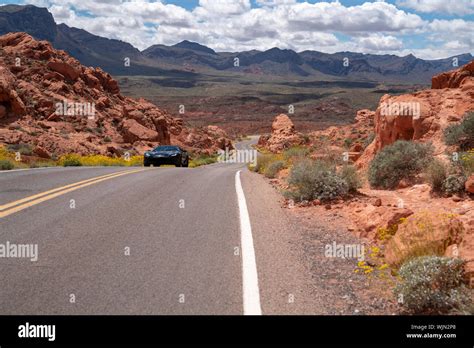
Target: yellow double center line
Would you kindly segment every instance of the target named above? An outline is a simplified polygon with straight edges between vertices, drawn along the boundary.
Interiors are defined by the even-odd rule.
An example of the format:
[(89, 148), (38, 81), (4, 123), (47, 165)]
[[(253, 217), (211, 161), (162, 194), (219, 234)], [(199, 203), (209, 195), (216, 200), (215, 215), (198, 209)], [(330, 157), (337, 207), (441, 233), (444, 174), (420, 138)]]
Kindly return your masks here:
[(138, 170), (124, 171), (105, 175), (85, 180), (60, 187), (34, 195), (12, 202), (0, 206), (0, 218), (3, 218), (32, 206), (39, 204), (43, 202), (65, 194), (94, 184), (122, 176), (144, 171), (149, 169), (136, 169)]

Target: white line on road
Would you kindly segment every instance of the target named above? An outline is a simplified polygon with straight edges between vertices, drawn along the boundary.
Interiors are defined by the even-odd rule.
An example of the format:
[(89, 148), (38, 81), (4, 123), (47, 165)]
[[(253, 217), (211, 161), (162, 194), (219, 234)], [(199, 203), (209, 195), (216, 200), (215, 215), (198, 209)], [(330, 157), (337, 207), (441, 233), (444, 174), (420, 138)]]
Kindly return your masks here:
[(258, 277), (252, 231), (245, 197), (240, 178), (241, 171), (237, 171), (235, 181), (238, 202), (240, 219), (241, 238), (242, 260), (243, 286), (243, 299), (244, 315), (262, 315), (260, 300), (258, 281)]

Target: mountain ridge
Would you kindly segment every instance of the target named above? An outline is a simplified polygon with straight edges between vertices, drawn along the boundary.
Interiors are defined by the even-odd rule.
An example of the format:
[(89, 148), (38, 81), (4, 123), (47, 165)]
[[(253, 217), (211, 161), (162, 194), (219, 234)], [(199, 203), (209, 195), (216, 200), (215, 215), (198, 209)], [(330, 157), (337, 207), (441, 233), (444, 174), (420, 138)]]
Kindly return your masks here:
[[(265, 51), (253, 50), (238, 52), (217, 52), (210, 48), (195, 42), (185, 40), (171, 46), (159, 44), (153, 45), (141, 51), (129, 43), (92, 34), (83, 29), (71, 27), (63, 23), (57, 24), (48, 9), (29, 5), (0, 5), (0, 36), (12, 32), (25, 32), (40, 40), (48, 40), (55, 48), (64, 50), (85, 65), (100, 67), (114, 75), (177, 76), (191, 78), (197, 73), (228, 72), (232, 73), (273, 75), (300, 78), (319, 78), (324, 75), (329, 79), (343, 79), (366, 80), (382, 82), (386, 81), (428, 83), (433, 75), (456, 68), (453, 64), (454, 59), (458, 59), (458, 66), (462, 66), (472, 60), (473, 56), (469, 53), (436, 60), (423, 60), (411, 54), (403, 57), (388, 54), (380, 55), (348, 52), (327, 53), (309, 50), (299, 52), (289, 49), (282, 49), (275, 47)], [(127, 59), (131, 64), (126, 64)]]

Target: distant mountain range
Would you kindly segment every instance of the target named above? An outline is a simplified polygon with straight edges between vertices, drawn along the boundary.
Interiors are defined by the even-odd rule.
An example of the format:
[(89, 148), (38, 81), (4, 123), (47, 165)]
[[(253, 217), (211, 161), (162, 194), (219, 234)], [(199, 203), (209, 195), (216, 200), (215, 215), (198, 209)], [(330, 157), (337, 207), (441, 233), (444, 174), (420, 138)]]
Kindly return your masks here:
[[(193, 75), (202, 73), (231, 72), (247, 74), (259, 74), (314, 79), (342, 79), (418, 83), (429, 83), (432, 76), (444, 71), (453, 69), (453, 57), (436, 60), (423, 60), (411, 55), (403, 57), (392, 55), (377, 55), (346, 52), (331, 54), (314, 51), (298, 52), (276, 48), (261, 52), (257, 50), (238, 52), (216, 52), (212, 49), (194, 42), (184, 41), (173, 46), (154, 45), (142, 51), (123, 41), (110, 39), (94, 35), (82, 29), (70, 27), (64, 24), (56, 24), (52, 15), (46, 8), (41, 8), (31, 5), (0, 5), (0, 36), (9, 32), (27, 32), (35, 38), (50, 41), (55, 48), (64, 50), (86, 66), (98, 66), (114, 75), (136, 75), (193, 77)], [(472, 61), (473, 57), (470, 53), (456, 56), (460, 66)], [(125, 66), (125, 58), (130, 58), (130, 66)], [(349, 66), (342, 64), (347, 57)]]

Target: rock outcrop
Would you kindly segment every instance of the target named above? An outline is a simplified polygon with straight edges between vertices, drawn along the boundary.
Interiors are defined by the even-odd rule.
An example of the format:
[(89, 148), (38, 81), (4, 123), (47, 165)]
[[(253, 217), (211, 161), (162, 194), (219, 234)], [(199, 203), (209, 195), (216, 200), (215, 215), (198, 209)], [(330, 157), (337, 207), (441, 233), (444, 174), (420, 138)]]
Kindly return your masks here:
[(435, 154), (443, 154), (446, 149), (443, 139), (443, 132), (445, 128), (454, 123), (459, 123), (467, 112), (474, 110), (474, 61), (457, 70), (441, 74), (433, 78), (433, 88), (411, 94), (396, 96), (385, 95), (381, 98), (379, 106), (375, 113), (374, 119), (375, 129), (375, 139), (367, 148), (357, 163), (358, 167), (365, 167), (377, 152), (398, 140), (408, 140), (433, 143)]
[(444, 255), (449, 246), (459, 244), (462, 240), (464, 233), (464, 227), (461, 221), (449, 214), (445, 213), (424, 212), (420, 212), (409, 217), (402, 223), (398, 225), (398, 230), (395, 235), (388, 243), (385, 250), (385, 259), (390, 265), (399, 267), (405, 261), (410, 258), (431, 253), (433, 254)]
[(474, 175), (471, 175), (467, 180), (465, 184), (465, 190), (469, 193), (474, 194)]
[(293, 123), (289, 117), (284, 114), (279, 114), (274, 120), (272, 126), (272, 131), (270, 135), (265, 135), (260, 137), (258, 144), (259, 147), (264, 148), (274, 153), (278, 153), (293, 146), (300, 145), (304, 144), (305, 142), (302, 134), (296, 131)]
[(449, 72), (442, 73), (433, 77), (432, 80), (432, 89), (458, 88), (464, 88), (471, 89), (474, 82), (472, 78), (474, 75), (474, 60), (459, 69)]
[(211, 153), (220, 148), (231, 147), (231, 143), (226, 134), (216, 127), (207, 129), (192, 129), (183, 125), (183, 120), (175, 119), (144, 99), (133, 99), (121, 95), (118, 83), (110, 75), (99, 68), (85, 67), (62, 51), (54, 50), (48, 41), (38, 41), (24, 33), (11, 33), (0, 37), (0, 144), (17, 144), (22, 143), (32, 145), (35, 153), (42, 157), (59, 156), (66, 153), (116, 155), (127, 150), (137, 154), (159, 144), (174, 144), (182, 146), (190, 151), (201, 153)]

